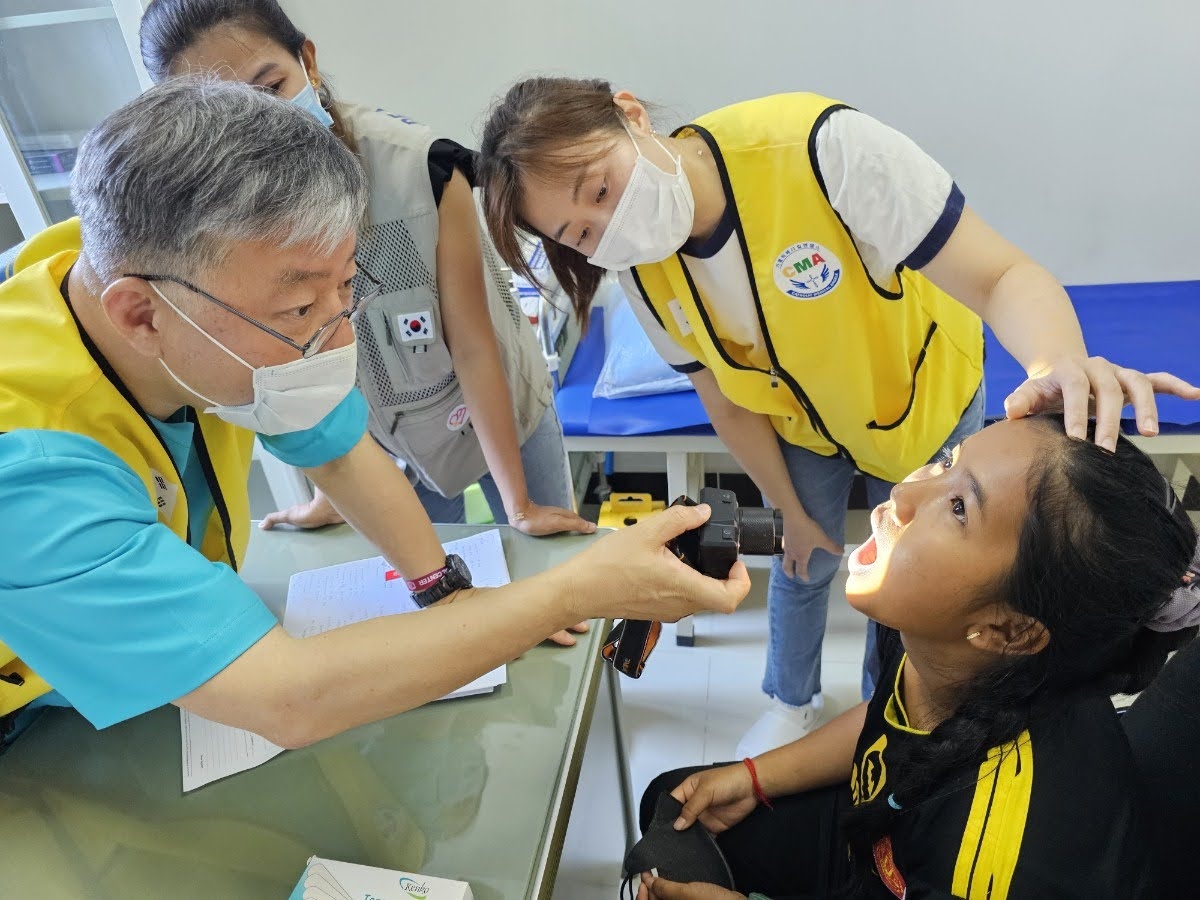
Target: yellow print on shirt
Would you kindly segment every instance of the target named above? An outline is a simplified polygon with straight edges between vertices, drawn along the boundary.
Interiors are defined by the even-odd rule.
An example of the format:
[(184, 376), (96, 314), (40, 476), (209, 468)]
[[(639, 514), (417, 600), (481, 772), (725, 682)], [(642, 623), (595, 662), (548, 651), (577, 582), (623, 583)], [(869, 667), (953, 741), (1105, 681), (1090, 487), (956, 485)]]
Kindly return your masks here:
[(877, 798), (887, 781), (887, 772), (884, 754), (887, 744), (887, 736), (883, 735), (866, 750), (861, 759), (852, 769), (851, 786), (852, 798), (855, 805), (871, 802)]

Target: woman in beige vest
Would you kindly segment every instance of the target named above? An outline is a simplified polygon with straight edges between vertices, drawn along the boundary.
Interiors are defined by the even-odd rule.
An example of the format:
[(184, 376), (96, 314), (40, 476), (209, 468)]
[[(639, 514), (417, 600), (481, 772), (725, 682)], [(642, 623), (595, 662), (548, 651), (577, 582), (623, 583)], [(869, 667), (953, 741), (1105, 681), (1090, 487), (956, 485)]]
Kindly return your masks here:
[[(358, 153), (370, 180), (372, 196), (355, 259), (385, 286), (385, 294), (355, 321), (359, 344), (359, 385), (370, 404), (370, 433), (395, 457), (404, 460), (422, 503), (434, 522), (465, 522), (464, 489), (478, 480), (496, 519), (533, 535), (596, 530), (573, 511), (573, 490), (547, 368), (531, 329), (514, 302), (500, 264), (481, 230), (472, 189), (475, 153), (410, 120), (354, 104), (335, 102), (316, 66), (316, 50), (274, 0), (250, 0), (237, 6), (212, 0), (155, 0), (146, 10), (140, 32), (143, 61), (154, 80), (201, 69), (263, 87), (304, 107)], [(319, 489), (313, 501), (267, 516), (262, 527), (284, 523), (308, 529), (344, 521)], [(574, 643), (564, 632), (554, 638), (561, 643)]]

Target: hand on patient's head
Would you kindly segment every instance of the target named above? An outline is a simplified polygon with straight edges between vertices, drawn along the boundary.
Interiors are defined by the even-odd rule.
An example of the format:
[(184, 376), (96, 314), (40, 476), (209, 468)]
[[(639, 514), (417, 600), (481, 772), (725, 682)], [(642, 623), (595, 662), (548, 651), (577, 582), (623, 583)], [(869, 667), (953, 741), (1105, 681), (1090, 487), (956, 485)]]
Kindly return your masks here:
[[(1096, 674), (1106, 666), (1088, 646), (1105, 647), (1111, 662), (1113, 644), (1129, 648), (1138, 633), (1159, 619), (1196, 551), (1195, 530), (1149, 458), (1123, 437), (1112, 454), (1090, 441), (1070, 440), (1059, 416), (1042, 416), (998, 423), (963, 442), (945, 460), (923, 468), (893, 490), (891, 501), (872, 512), (873, 537), (852, 555), (846, 595), (853, 605), (878, 621), (910, 635), (951, 646), (966, 645), (999, 653), (1035, 653), (1054, 641), (1060, 661), (1064, 651), (1080, 653), (1082, 668)], [(1174, 626), (1191, 621), (1175, 617)]]
[[(1200, 389), (1170, 373), (1160, 372), (1147, 374), (1117, 365), (1101, 357), (1082, 359), (1067, 357), (1052, 362), (1033, 374), (1004, 400), (1007, 419), (1015, 419), (1049, 413), (1062, 413), (1066, 433), (1072, 438), (1091, 440), (1111, 452), (1115, 450), (1120, 430), (1123, 409), (1130, 404), (1139, 431), (1144, 437), (1158, 434), (1158, 415), (1155, 395), (1169, 395), (1191, 400), (1200, 400)], [(1095, 422), (1089, 424), (1088, 415), (1095, 415)]]

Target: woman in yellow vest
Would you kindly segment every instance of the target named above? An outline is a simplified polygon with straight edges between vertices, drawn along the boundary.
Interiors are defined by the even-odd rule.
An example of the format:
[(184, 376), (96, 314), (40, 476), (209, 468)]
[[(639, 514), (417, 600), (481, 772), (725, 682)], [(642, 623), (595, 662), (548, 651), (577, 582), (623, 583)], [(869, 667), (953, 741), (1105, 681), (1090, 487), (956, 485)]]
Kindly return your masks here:
[[(1070, 436), (1084, 437), (1090, 396), (1095, 398), (1098, 443), (1114, 448), (1123, 404), (1132, 399), (1142, 432), (1157, 431), (1154, 390), (1192, 391), (1170, 376), (1147, 376), (1089, 356), (1067, 294), (1049, 273), (989, 228), (967, 205), (950, 175), (909, 139), (857, 110), (811, 93), (785, 94), (744, 102), (705, 115), (665, 137), (654, 134), (646, 109), (633, 95), (599, 80), (536, 78), (519, 83), (494, 107), (485, 126), (478, 172), (490, 231), (503, 258), (516, 270), (532, 278), (521, 254), (520, 232), (543, 238), (552, 267), (582, 317), (606, 271), (615, 271), (659, 354), (691, 378), (723, 442), (784, 518), (786, 556), (773, 564), (769, 593), (770, 637), (763, 689), (775, 702), (744, 738), (737, 755), (750, 756), (800, 737), (815, 726), (821, 710), (820, 667), (829, 586), (841, 558), (847, 497), (856, 470), (865, 474), (870, 507), (886, 499), (894, 483), (983, 425), (983, 317), (1030, 377), (1005, 403), (1011, 418), (1063, 404)], [(868, 634), (867, 660), (873, 660), (873, 633)], [(863, 695), (873, 687), (869, 665)]]

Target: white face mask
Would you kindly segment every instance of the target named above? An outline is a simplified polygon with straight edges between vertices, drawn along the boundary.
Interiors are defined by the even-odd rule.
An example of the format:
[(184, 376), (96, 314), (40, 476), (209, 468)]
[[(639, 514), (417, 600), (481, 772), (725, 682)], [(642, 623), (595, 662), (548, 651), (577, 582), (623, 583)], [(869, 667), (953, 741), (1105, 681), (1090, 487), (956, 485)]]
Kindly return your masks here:
[[(606, 229), (589, 261), (593, 265), (611, 270), (625, 270), (639, 265), (659, 262), (671, 256), (685, 243), (691, 232), (694, 220), (694, 198), (680, 158), (670, 156), (676, 165), (673, 173), (662, 170), (645, 157), (629, 129), (625, 126), (638, 154), (629, 180)], [(655, 142), (670, 155), (670, 151), (655, 137)]]
[(248, 404), (232, 406), (219, 404), (196, 391), (179, 378), (161, 358), (160, 363), (177, 383), (191, 394), (211, 405), (203, 411), (230, 423), (267, 436), (306, 430), (316, 425), (345, 399), (355, 384), (357, 365), (356, 343), (352, 341), (346, 346), (280, 365), (255, 368), (202, 329), (151, 283), (151, 287), (180, 317), (227, 354), (253, 372), (254, 399)]
[[(313, 117), (325, 127), (330, 128), (333, 124), (333, 118), (321, 103), (314, 87), (310, 80), (301, 91), (294, 97), (290, 98), (290, 102), (309, 112)], [(307, 72), (301, 55), (300, 60), (301, 68), (307, 80)]]

